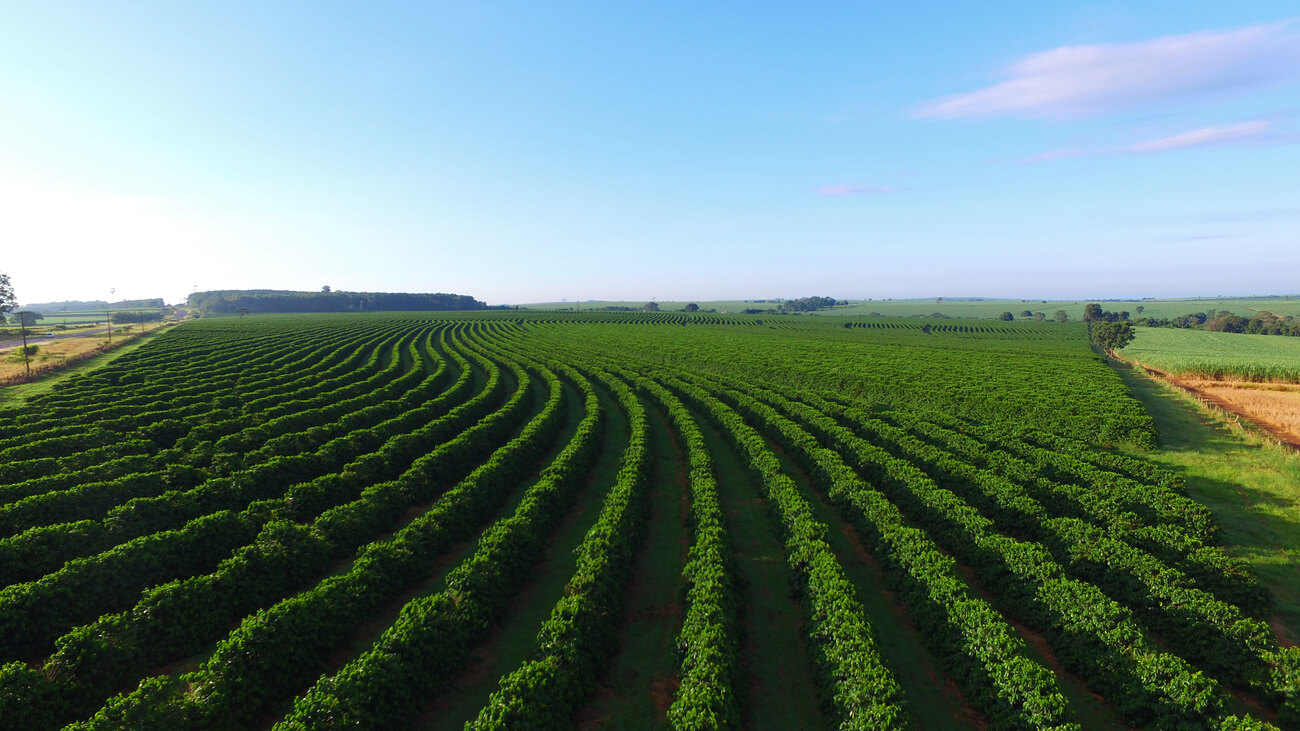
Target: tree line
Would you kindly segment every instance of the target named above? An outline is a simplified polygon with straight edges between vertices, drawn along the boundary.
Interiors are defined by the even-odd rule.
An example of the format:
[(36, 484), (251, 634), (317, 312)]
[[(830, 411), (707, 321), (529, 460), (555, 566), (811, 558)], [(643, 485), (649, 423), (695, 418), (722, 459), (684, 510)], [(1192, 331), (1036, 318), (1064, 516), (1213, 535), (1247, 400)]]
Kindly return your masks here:
[(1267, 311), (1261, 311), (1248, 318), (1228, 311), (1216, 311), (1212, 309), (1205, 312), (1192, 313), (1172, 318), (1155, 318), (1141, 317), (1133, 321), (1137, 326), (1197, 329), (1218, 332), (1292, 336), (1300, 336), (1300, 322), (1292, 316), (1280, 316)]
[(114, 302), (109, 302), (101, 300), (81, 301), (77, 300), (28, 304), (25, 309), (49, 315), (65, 312), (101, 312), (107, 310), (160, 308), (164, 306), (164, 298), (145, 298), (147, 299), (125, 300)]
[(192, 293), (188, 299), (188, 306), (203, 315), (234, 314), (242, 311), (253, 313), (333, 313), (379, 311), (459, 311), (488, 309), (487, 304), (467, 295), (436, 293), (343, 292), (325, 289), (318, 292), (305, 292), (278, 290), (221, 290)]

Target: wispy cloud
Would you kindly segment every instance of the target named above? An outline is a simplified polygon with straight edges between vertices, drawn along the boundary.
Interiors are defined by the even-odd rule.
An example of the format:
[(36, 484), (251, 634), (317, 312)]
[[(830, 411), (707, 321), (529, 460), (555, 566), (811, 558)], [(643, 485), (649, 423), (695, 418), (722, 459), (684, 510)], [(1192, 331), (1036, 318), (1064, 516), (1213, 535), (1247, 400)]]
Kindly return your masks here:
[(1018, 162), (1033, 164), (1075, 157), (1106, 155), (1146, 154), (1201, 147), (1219, 147), (1239, 145), (1282, 144), (1300, 142), (1300, 136), (1274, 132), (1275, 120), (1256, 120), (1225, 125), (1204, 127), (1172, 135), (1117, 147), (1077, 148), (1054, 149), (1023, 158)]
[(816, 193), (823, 196), (838, 197), (860, 195), (870, 195), (897, 192), (899, 188), (892, 186), (871, 186), (851, 184), (837, 184), (835, 185), (827, 185), (816, 188)]
[(1194, 147), (1217, 146), (1258, 142), (1273, 125), (1272, 121), (1251, 121), (1231, 125), (1206, 127), (1162, 138), (1138, 143), (1127, 148), (1129, 151), (1147, 153)]
[(1082, 148), (1061, 148), (1043, 152), (1021, 159), (1020, 162), (1025, 163), (1034, 163), (1045, 162), (1089, 155), (1095, 153), (1089, 150)]
[(1223, 31), (1206, 31), (1136, 42), (1065, 46), (1027, 56), (1006, 69), (1007, 80), (982, 89), (941, 99), (920, 109), (920, 116), (936, 118), (1015, 116), (1061, 120), (1099, 115), (1153, 102), (1278, 82), (1300, 80), (1300, 35), (1290, 21)]

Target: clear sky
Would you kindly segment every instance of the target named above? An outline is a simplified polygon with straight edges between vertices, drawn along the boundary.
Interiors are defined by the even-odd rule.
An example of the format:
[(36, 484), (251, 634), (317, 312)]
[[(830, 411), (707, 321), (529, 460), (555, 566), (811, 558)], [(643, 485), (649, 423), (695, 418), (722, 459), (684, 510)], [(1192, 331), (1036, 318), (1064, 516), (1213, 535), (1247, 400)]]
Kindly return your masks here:
[(1300, 9), (1294, 2), (903, 3), (899, 2), (423, 2), (14, 2), (0, 2), (0, 265), (24, 302), (158, 296), (177, 302), (194, 289), (261, 288), (456, 292), (499, 304), (569, 299), (696, 300), (818, 295), (847, 298), (995, 296), (1057, 298), (1296, 293), (1300, 287)]

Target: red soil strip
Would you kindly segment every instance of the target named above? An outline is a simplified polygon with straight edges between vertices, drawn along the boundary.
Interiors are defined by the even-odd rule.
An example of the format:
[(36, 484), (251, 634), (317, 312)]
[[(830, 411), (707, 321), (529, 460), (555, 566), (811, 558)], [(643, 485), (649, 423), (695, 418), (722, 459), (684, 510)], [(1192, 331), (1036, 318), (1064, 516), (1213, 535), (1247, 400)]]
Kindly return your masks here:
[(1193, 395), (1202, 402), (1207, 402), (1247, 420), (1289, 448), (1300, 451), (1300, 437), (1290, 431), (1288, 427), (1268, 421), (1240, 406), (1224, 399), (1217, 395), (1197, 387), (1188, 381), (1137, 363), (1129, 364), (1141, 368), (1149, 375)]

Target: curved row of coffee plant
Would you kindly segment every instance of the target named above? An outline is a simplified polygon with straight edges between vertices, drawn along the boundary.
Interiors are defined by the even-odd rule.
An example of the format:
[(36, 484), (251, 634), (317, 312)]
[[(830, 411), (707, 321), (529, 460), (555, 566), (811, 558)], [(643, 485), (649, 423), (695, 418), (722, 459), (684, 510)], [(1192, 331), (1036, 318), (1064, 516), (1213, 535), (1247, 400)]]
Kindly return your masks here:
[[(1103, 448), (1113, 441), (1152, 443), (1152, 423), (1071, 325), (865, 327), (859, 320), (678, 313), (496, 312), (451, 317), (385, 315), (222, 318), (186, 325), (0, 418), (0, 716), (10, 728), (439, 728), (437, 705), (453, 684), (469, 685), (482, 707), (461, 720), (474, 728), (569, 727), (590, 710), (631, 622), (625, 602), (641, 581), (655, 484), (682, 483), (688, 545), (679, 550), (676, 662), (663, 682), (631, 692), (664, 696), (646, 727), (706, 728), (763, 727), (755, 693), (776, 694), (753, 646), (767, 640), (747, 623), (736, 547), (735, 495), (763, 503), (791, 585), (758, 587), (789, 594), (802, 619), (790, 625), (818, 705), (802, 725), (904, 729), (921, 712), (908, 698), (958, 687), (961, 727), (1080, 729), (1095, 719), (1151, 728), (1263, 728), (1300, 722), (1300, 658), (1271, 632), (1271, 597), (1223, 548), (1210, 512), (1189, 498), (1178, 476)], [(473, 666), (503, 626), (517, 627), (524, 607), (547, 619), (525, 631), (536, 639), (500, 677), (478, 678)], [(575, 556), (559, 597), (526, 591), (545, 552)], [(867, 560), (893, 589), (883, 603), (858, 581)], [(563, 531), (578, 510), (594, 511), (584, 535)], [(935, 671), (905, 673), (907, 663), (934, 663)], [(719, 462), (742, 464), (745, 475), (723, 474)], [(910, 636), (881, 642), (882, 625)]]

